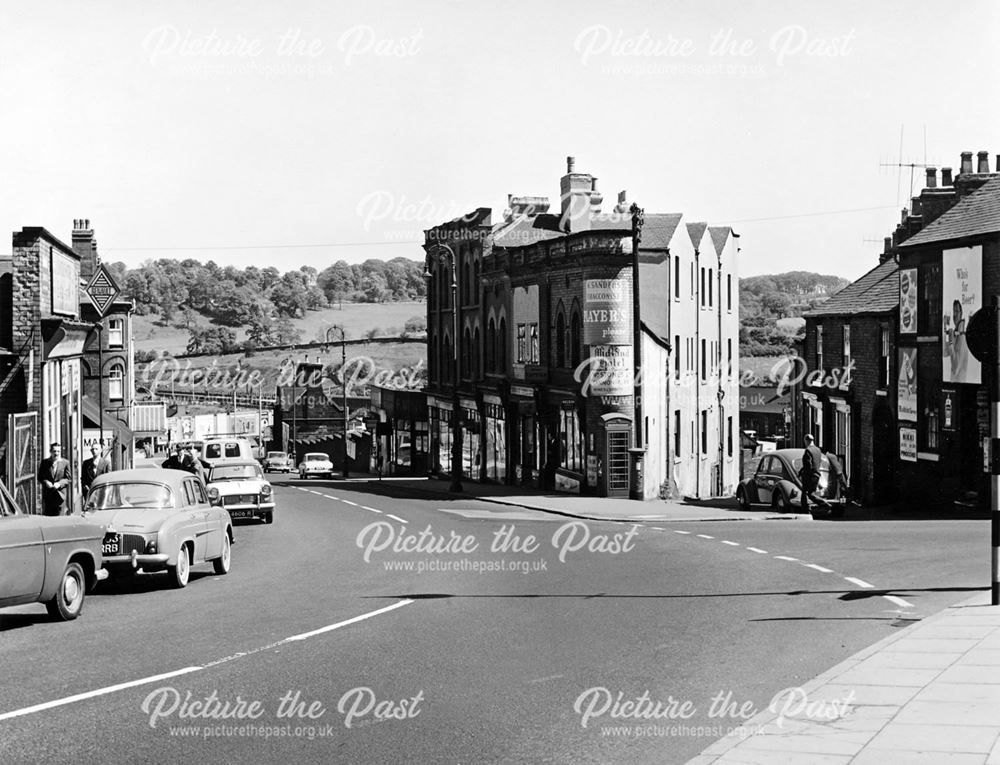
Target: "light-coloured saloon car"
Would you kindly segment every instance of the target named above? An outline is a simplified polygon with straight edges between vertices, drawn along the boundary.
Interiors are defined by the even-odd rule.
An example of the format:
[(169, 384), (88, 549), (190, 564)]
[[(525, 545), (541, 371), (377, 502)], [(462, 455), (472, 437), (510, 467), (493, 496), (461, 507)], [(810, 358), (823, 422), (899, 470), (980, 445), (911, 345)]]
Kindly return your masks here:
[(51, 617), (65, 621), (75, 619), (82, 611), (85, 595), (99, 580), (107, 578), (108, 572), (102, 568), (101, 542), (105, 531), (100, 526), (79, 516), (63, 516), (49, 517), (24, 513), (0, 481), (0, 607), (37, 602), (44, 603)]
[(210, 500), (221, 504), (228, 512), (232, 519), (250, 519), (259, 518), (268, 524), (273, 523), (273, 514), (275, 505), (272, 487), (265, 477), (259, 464), (252, 460), (235, 462), (213, 464), (206, 477), (207, 486)]
[(205, 486), (198, 477), (185, 471), (147, 468), (106, 473), (95, 479), (84, 507), (86, 517), (106, 527), (102, 548), (104, 564), (111, 572), (167, 571), (174, 586), (181, 588), (187, 586), (191, 566), (212, 561), (216, 575), (228, 573), (231, 563), (231, 546), (234, 540), (230, 517), (224, 508), (211, 504)]
[(334, 473), (334, 467), (328, 455), (324, 453), (306, 453), (298, 467), (300, 478), (305, 479), (311, 476), (325, 476), (332, 479)]

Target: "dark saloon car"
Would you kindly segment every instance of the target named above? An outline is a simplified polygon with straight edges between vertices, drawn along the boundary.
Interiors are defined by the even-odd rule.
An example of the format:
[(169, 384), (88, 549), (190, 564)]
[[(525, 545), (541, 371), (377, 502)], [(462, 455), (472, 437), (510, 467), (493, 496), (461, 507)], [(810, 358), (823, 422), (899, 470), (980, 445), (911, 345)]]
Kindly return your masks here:
[[(782, 512), (801, 510), (802, 484), (799, 476), (804, 450), (800, 448), (789, 448), (764, 453), (754, 474), (739, 483), (736, 494), (741, 509), (748, 510), (755, 504), (769, 505), (777, 511)], [(830, 514), (835, 517), (842, 516), (846, 505), (845, 498), (840, 495), (839, 483), (831, 472), (829, 459), (824, 455), (821, 464), (819, 486), (814, 494), (830, 504)]]

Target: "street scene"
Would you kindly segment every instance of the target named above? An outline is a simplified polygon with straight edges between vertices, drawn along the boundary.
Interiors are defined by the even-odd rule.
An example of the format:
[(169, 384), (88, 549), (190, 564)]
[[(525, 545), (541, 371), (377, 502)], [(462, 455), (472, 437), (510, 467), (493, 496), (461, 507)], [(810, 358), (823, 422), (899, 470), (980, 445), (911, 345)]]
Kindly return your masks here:
[(1000, 12), (984, 0), (953, 5), (752, 3), (487, 5), (447, 0), (369, 6), (306, 2), (287, 8), (180, 2), (143, 7), (54, 2), (0, 11), (0, 86), (8, 95), (0, 212), (0, 350), (0, 762), (441, 763), (1000, 763), (1000, 146), (991, 52), (970, 37)]

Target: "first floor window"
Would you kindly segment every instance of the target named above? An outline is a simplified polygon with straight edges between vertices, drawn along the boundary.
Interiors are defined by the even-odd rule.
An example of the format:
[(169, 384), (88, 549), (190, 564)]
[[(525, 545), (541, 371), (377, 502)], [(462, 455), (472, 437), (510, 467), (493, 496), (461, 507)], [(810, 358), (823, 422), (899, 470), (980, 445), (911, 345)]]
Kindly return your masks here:
[(108, 348), (119, 348), (123, 347), (124, 341), (123, 320), (120, 318), (111, 318), (108, 322)]
[(681, 458), (681, 453), (682, 440), (681, 437), (681, 414), (680, 410), (675, 410), (674, 415), (674, 454), (675, 458)]
[(526, 325), (522, 323), (517, 325), (517, 359), (518, 363), (524, 363), (526, 359)]
[(708, 418), (708, 410), (702, 410), (701, 415), (701, 452), (703, 455), (707, 455), (708, 447), (708, 436), (707, 432)]
[(108, 375), (108, 396), (110, 400), (122, 400), (124, 389), (124, 367), (119, 364), (115, 364), (110, 367)]
[(534, 364), (538, 364), (540, 360), (540, 351), (539, 344), (538, 323), (532, 323), (529, 325), (530, 331), (530, 362)]

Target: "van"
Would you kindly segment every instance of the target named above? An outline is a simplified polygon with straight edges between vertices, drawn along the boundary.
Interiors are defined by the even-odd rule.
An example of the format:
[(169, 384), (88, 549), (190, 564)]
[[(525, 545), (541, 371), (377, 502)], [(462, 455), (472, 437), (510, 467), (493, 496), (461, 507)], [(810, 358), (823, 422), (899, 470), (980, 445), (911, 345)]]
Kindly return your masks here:
[(202, 444), (200, 454), (202, 460), (212, 463), (234, 460), (254, 460), (253, 448), (248, 439), (233, 437), (208, 437)]

